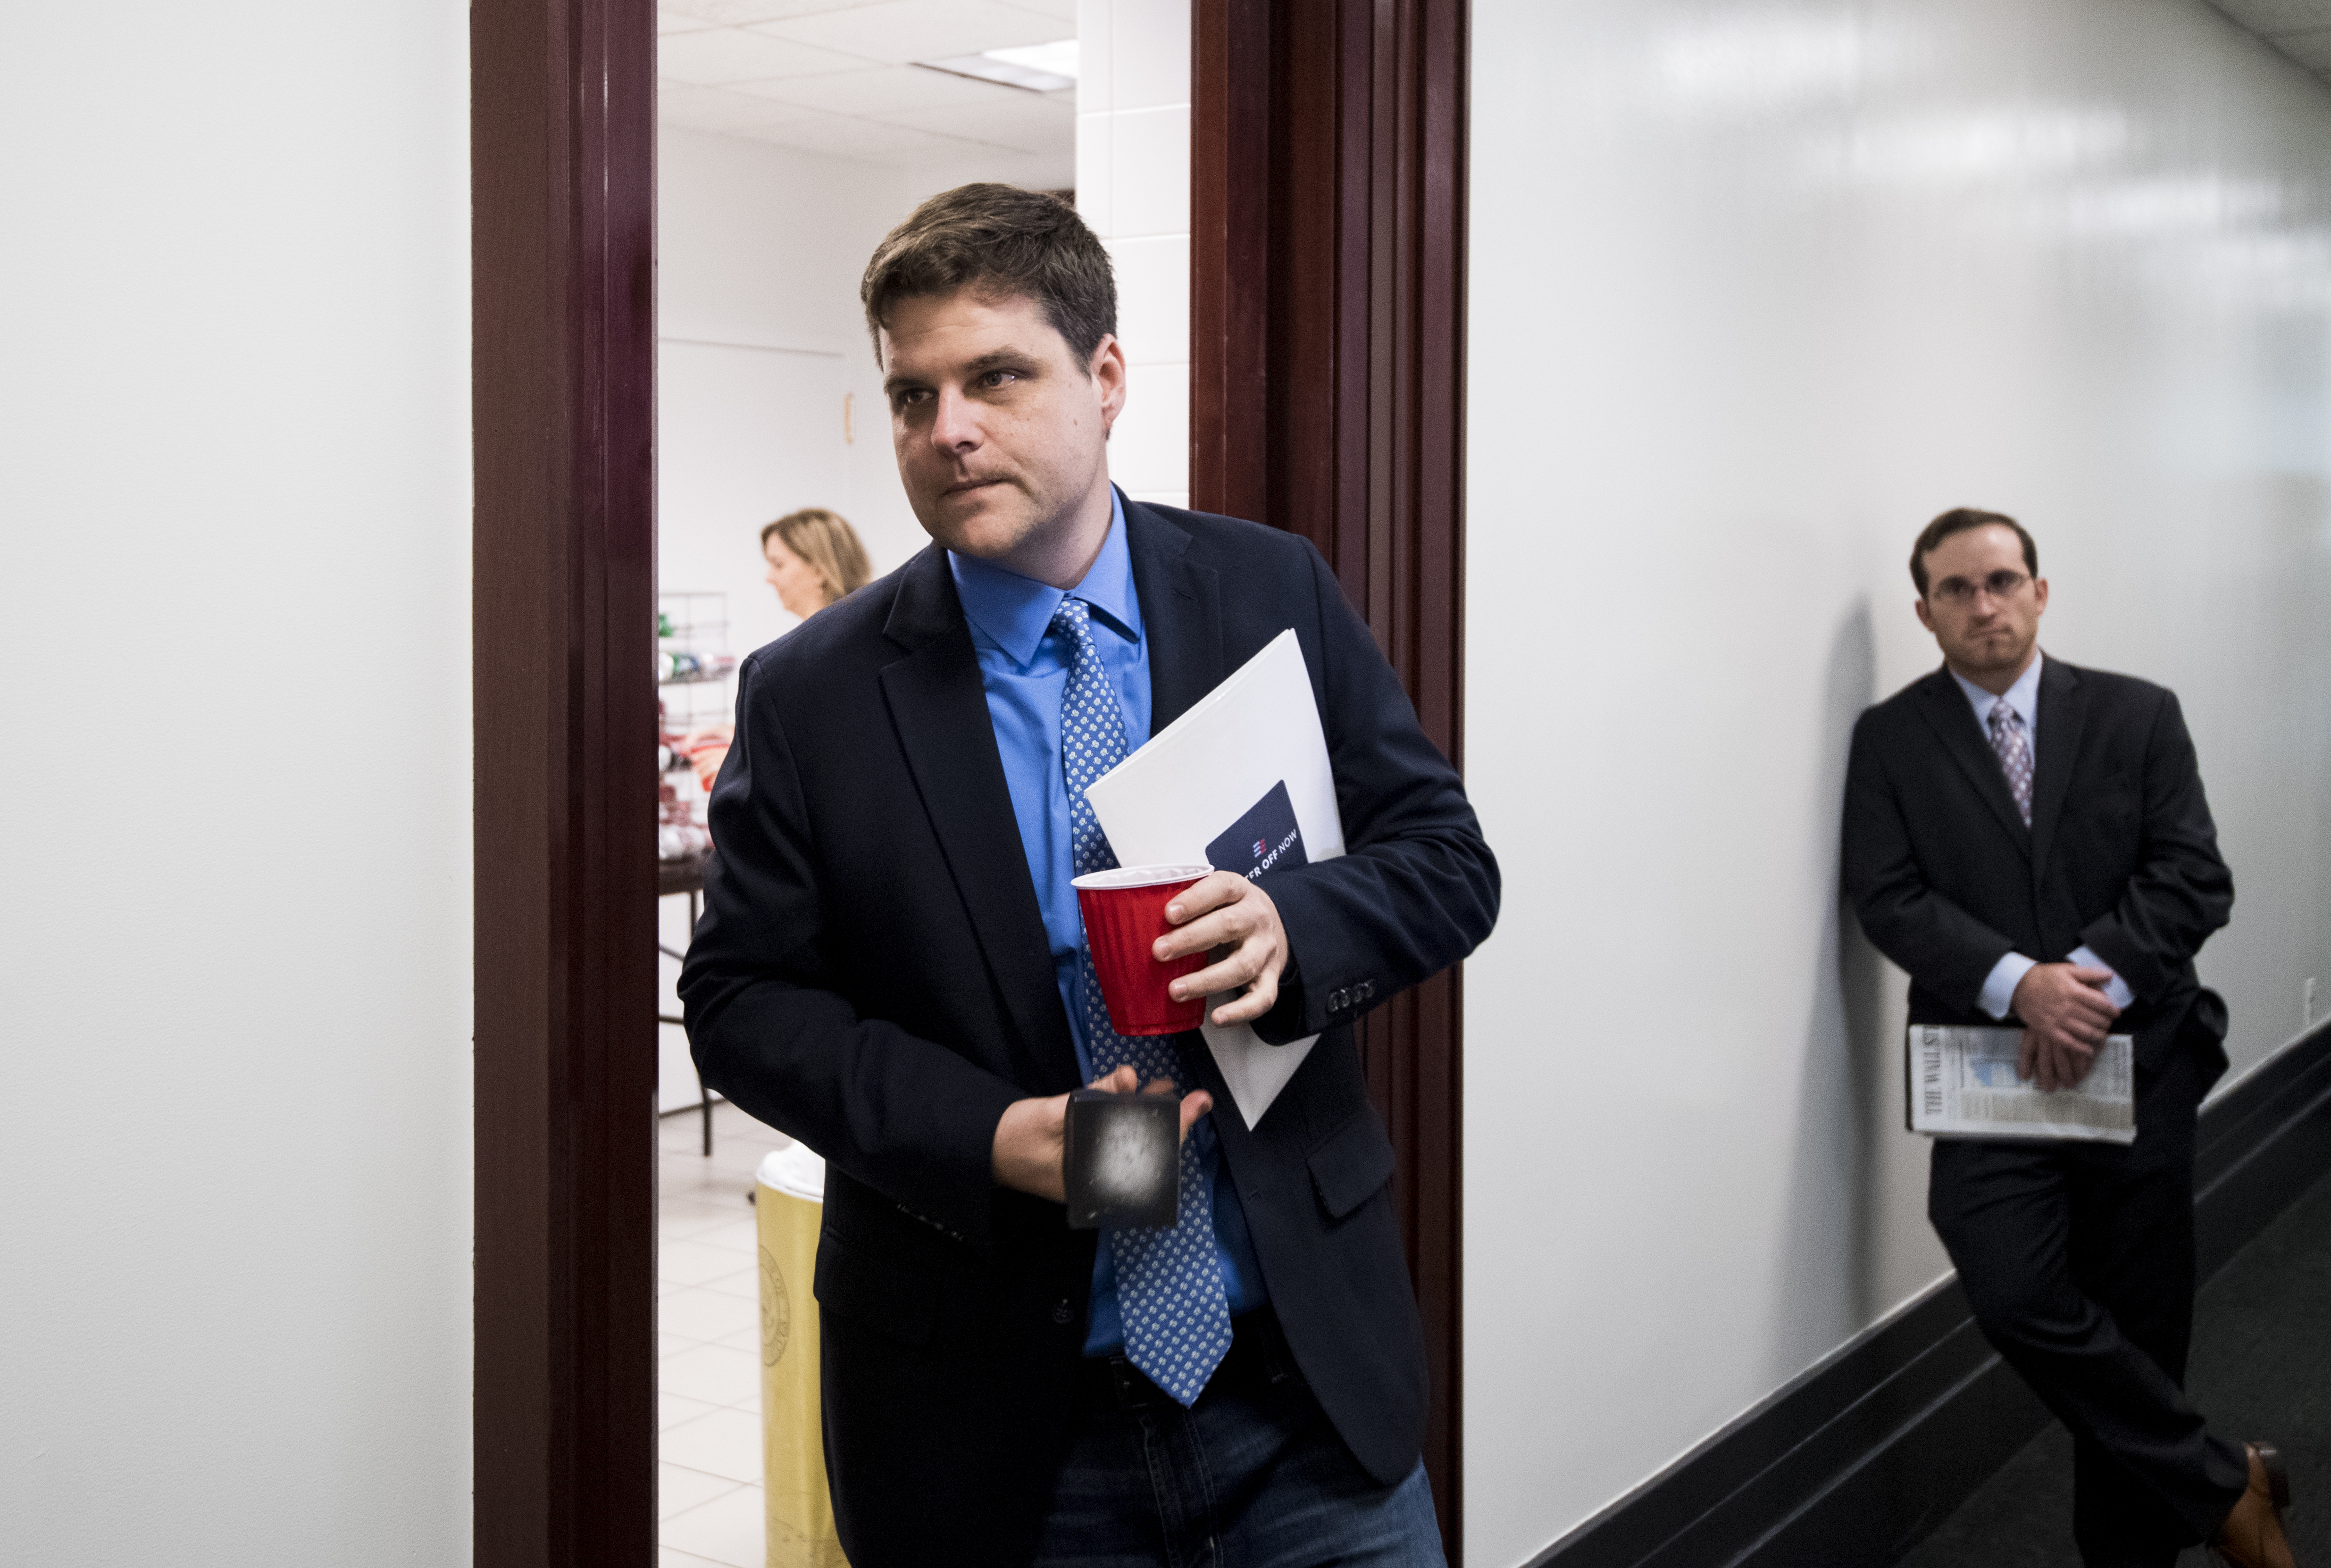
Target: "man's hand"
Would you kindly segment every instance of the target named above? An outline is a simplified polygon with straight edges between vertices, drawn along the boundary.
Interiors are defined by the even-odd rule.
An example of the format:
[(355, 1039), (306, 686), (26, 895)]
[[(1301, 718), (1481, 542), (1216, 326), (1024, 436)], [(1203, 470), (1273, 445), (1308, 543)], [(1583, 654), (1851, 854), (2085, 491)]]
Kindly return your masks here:
[(1251, 1022), (1267, 1014), (1277, 1003), (1279, 980), (1289, 958), (1285, 932), (1274, 902), (1258, 883), (1231, 872), (1216, 870), (1175, 897), (1166, 908), (1167, 921), (1179, 928), (1156, 940), (1154, 957), (1165, 963), (1194, 953), (1213, 951), (1214, 963), (1172, 984), (1170, 993), (1177, 1002), (1247, 987), (1246, 993), (1214, 1010), (1211, 1020), (1218, 1025)]
[[(1022, 1099), (1007, 1106), (994, 1134), (992, 1161), (996, 1183), (1057, 1202), (1065, 1202), (1063, 1164), (1065, 1117), (1068, 1095)], [(1182, 1098), (1178, 1135), (1185, 1139), (1195, 1121), (1213, 1105), (1209, 1093), (1200, 1089)], [(1140, 1085), (1137, 1070), (1126, 1064), (1088, 1087), (1119, 1093), (1130, 1093)], [(1175, 1093), (1176, 1087), (1171, 1079), (1153, 1079), (1142, 1091), (1152, 1095)]]
[(2012, 996), (2012, 1012), (2025, 1025), (2019, 1053), (2019, 1078), (2035, 1079), (2043, 1092), (2074, 1087), (2083, 1080), (2119, 1011), (2101, 989), (2111, 979), (2113, 971), (2063, 963), (2036, 965), (2019, 981)]

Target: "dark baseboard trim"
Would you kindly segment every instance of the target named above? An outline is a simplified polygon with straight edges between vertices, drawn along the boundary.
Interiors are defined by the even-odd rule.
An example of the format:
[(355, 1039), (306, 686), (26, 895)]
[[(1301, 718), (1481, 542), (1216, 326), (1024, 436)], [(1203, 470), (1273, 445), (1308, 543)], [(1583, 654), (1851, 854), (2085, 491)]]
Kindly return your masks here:
[(2320, 1024), (2206, 1103), (2201, 1114), (2196, 1157), (2196, 1230), (2200, 1277), (2206, 1280), (2331, 1166), (2331, 1021)]
[[(1898, 1561), (2043, 1428), (2048, 1414), (1981, 1336), (1952, 1278), (1775, 1393), (1668, 1468), (1544, 1551), (1529, 1568), (1868, 1568)], [(2203, 1107), (2196, 1155), (2196, 1228), (2202, 1278), (2208, 1278), (2331, 1166), (2331, 1022), (2315, 1028)]]

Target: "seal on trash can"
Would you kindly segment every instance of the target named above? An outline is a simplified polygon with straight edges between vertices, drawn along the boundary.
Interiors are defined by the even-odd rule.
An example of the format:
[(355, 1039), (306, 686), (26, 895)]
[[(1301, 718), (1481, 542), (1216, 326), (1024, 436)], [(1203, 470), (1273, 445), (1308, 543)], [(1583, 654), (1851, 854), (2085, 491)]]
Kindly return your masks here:
[(774, 1366), (780, 1361), (789, 1341), (791, 1317), (789, 1297), (784, 1277), (772, 1252), (765, 1246), (758, 1249), (761, 1281), (760, 1298), (764, 1365)]

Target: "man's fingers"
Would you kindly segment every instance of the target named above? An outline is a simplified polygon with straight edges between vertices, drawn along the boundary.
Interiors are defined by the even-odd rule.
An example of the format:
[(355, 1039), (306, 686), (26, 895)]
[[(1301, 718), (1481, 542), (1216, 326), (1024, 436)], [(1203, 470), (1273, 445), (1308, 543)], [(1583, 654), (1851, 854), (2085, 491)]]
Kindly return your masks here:
[(1131, 1093), (1141, 1086), (1137, 1069), (1129, 1064), (1125, 1064), (1100, 1078), (1092, 1080), (1088, 1087), (1093, 1089), (1116, 1093)]
[[(1176, 1091), (1177, 1087), (1172, 1079), (1159, 1078), (1151, 1080), (1143, 1089), (1144, 1094), (1151, 1096), (1170, 1095)], [(1132, 1072), (1130, 1066), (1118, 1069), (1123, 1072)]]
[(1263, 927), (1266, 922), (1261, 914), (1234, 904), (1204, 915), (1156, 940), (1152, 956), (1164, 963), (1217, 946), (1236, 945)]
[(2027, 1027), (2022, 1032), (2019, 1039), (2017, 1073), (2019, 1080), (2030, 1080), (2034, 1077), (2037, 1068), (2038, 1036), (2035, 1030)]
[(1258, 976), (1245, 994), (1234, 998), (1213, 1011), (1211, 1020), (1219, 1026), (1251, 1022), (1267, 1014), (1277, 1003), (1277, 975), (1267, 971)]
[(1185, 1139), (1198, 1118), (1211, 1110), (1213, 1103), (1210, 1094), (1203, 1090), (1196, 1090), (1185, 1097), (1181, 1102), (1179, 1136)]
[[(2095, 1049), (2059, 1031), (2041, 1034), (2033, 1077), (2039, 1088), (2048, 1092), (2073, 1088), (2084, 1079), (2095, 1058)], [(2026, 1041), (2030, 1041), (2037, 1031), (2026, 1031)]]
[(1245, 879), (1223, 871), (1214, 871), (1175, 897), (1166, 905), (1166, 915), (1169, 924), (1179, 926), (1207, 912), (1235, 901), (1242, 897), (1247, 885)]
[(1175, 1000), (1221, 993), (1257, 982), (1268, 969), (1265, 955), (1253, 949), (1261, 945), (1243, 945), (1216, 963), (1175, 981), (1169, 990)]
[(2115, 972), (2109, 969), (2088, 966), (2070, 966), (2069, 971), (2070, 977), (2086, 986), (2101, 989), (2115, 977)]

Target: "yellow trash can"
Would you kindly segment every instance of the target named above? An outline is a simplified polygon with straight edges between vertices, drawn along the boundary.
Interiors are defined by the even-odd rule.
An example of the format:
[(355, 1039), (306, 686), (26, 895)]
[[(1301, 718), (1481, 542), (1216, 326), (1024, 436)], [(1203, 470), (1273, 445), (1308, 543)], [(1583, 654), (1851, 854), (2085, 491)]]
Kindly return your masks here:
[(766, 1561), (769, 1568), (849, 1568), (836, 1534), (823, 1454), (819, 1327), (812, 1286), (822, 1214), (823, 1161), (797, 1142), (766, 1156), (756, 1175), (762, 1337), (762, 1398), (766, 1535)]

